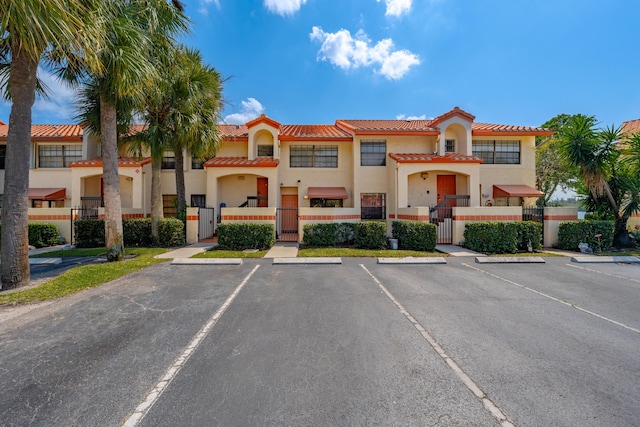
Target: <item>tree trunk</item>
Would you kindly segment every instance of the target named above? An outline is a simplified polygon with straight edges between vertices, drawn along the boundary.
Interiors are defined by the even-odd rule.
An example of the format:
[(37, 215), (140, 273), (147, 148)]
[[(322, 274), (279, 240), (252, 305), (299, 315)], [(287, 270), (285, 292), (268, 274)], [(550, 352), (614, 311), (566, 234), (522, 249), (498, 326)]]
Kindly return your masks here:
[(31, 138), (32, 108), (35, 98), (38, 59), (24, 55), (18, 50), (11, 59), (9, 82), (12, 100), (5, 160), (5, 172), (2, 215), (1, 248), (1, 278), (3, 290), (11, 289), (30, 284), (30, 277), (28, 246), (28, 211), (29, 165)]
[(176, 183), (177, 205), (177, 217), (186, 223), (186, 205), (187, 207), (186, 198), (185, 184), (184, 171), (184, 157), (183, 152), (180, 148), (175, 151), (175, 175)]
[(105, 213), (104, 217), (105, 227), (105, 242), (108, 261), (120, 261), (124, 259), (124, 250), (122, 216), (122, 210), (119, 183), (118, 164), (116, 107), (101, 97), (100, 104), (100, 112), (103, 171), (104, 199)]
[(624, 216), (617, 216), (615, 220), (614, 229), (613, 245), (617, 248), (629, 248), (629, 232), (627, 229), (627, 224), (628, 218)]
[(163, 204), (161, 184), (161, 159), (155, 159), (156, 156), (152, 156), (152, 172), (151, 195), (151, 212), (152, 234), (152, 238), (155, 245), (159, 244), (159, 238), (158, 221), (164, 217), (163, 210)]

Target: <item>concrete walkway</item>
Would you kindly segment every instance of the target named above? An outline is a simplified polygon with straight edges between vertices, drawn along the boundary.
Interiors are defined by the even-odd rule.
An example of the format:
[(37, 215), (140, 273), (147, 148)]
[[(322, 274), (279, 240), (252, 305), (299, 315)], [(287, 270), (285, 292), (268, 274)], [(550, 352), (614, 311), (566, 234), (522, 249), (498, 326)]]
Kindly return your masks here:
[(299, 244), (295, 243), (276, 243), (267, 253), (264, 257), (269, 259), (282, 258), (296, 258), (298, 254)]
[(201, 242), (193, 244), (155, 256), (155, 258), (171, 259), (180, 258), (189, 258), (196, 254), (204, 252), (213, 248), (216, 244), (212, 243)]
[(482, 257), (487, 255), (480, 253), (458, 246), (454, 245), (437, 245), (435, 249), (439, 252), (445, 253), (451, 256), (462, 257)]

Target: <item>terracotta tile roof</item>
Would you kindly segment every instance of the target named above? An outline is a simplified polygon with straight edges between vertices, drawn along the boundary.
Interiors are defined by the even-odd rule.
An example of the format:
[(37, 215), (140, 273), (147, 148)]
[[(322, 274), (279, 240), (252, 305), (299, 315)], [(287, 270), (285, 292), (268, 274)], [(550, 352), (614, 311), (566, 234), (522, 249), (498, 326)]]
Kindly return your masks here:
[(348, 132), (358, 134), (382, 134), (405, 133), (416, 133), (431, 134), (435, 135), (439, 133), (437, 129), (431, 126), (432, 120), (337, 120), (335, 125)]
[(475, 136), (508, 135), (521, 136), (549, 136), (553, 134), (553, 130), (538, 127), (520, 126), (495, 124), (477, 123), (472, 123), (472, 134)]
[(475, 121), (475, 116), (463, 110), (456, 106), (451, 110), (439, 116), (432, 121), (432, 126), (436, 126), (440, 123), (452, 117), (457, 116), (461, 117), (471, 122)]
[(280, 129), (280, 140), (314, 139), (322, 139), (352, 141), (352, 135), (334, 125), (283, 125)]
[(204, 163), (204, 167), (278, 167), (279, 161), (270, 157), (258, 157), (254, 160), (250, 160), (245, 157), (215, 157)]
[(245, 125), (239, 125), (219, 124), (218, 127), (220, 131), (223, 138), (226, 139), (248, 139), (248, 127)]
[(482, 158), (475, 156), (469, 156), (456, 153), (445, 153), (444, 157), (435, 154), (417, 153), (389, 153), (389, 157), (395, 160), (399, 163), (449, 163), (453, 162), (462, 163), (482, 163)]
[[(118, 167), (140, 167), (146, 164), (151, 163), (151, 157), (136, 158), (138, 157), (123, 157), (118, 159)], [(94, 159), (80, 160), (69, 163), (69, 167), (103, 167), (102, 158), (92, 158)]]
[(264, 114), (261, 115), (261, 116), (257, 118), (246, 123), (247, 127), (250, 128), (255, 126), (261, 123), (265, 123), (268, 125), (277, 129), (280, 128), (280, 123), (268, 117)]
[[(83, 130), (80, 125), (68, 124), (34, 124), (31, 128), (31, 137), (35, 139), (46, 140), (73, 140), (80, 141), (82, 140)], [(3, 123), (0, 126), (0, 139), (7, 139), (9, 126)]]
[(640, 119), (635, 119), (637, 120), (634, 120), (623, 122), (622, 127), (622, 132), (625, 133), (633, 133), (640, 132)]

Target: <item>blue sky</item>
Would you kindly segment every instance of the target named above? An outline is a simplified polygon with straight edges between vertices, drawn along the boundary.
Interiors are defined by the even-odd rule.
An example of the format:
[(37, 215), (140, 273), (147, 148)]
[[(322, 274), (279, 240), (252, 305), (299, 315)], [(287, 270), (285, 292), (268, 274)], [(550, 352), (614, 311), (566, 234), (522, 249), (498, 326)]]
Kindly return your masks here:
[[(263, 113), (283, 124), (309, 124), (332, 123), (337, 119), (433, 118), (457, 106), (475, 115), (478, 122), (537, 126), (559, 113), (595, 115), (603, 126), (640, 118), (640, 28), (640, 3), (635, 0), (540, 0), (533, 2), (511, 0), (186, 0), (187, 13), (194, 23), (185, 43), (200, 49), (205, 60), (228, 78), (223, 89), (227, 105), (223, 114), (227, 123), (243, 123)], [(34, 110), (34, 123), (73, 122), (73, 91), (58, 84), (44, 71), (40, 75), (56, 92), (49, 100), (37, 100)], [(0, 120), (8, 121), (10, 105), (0, 103)]]

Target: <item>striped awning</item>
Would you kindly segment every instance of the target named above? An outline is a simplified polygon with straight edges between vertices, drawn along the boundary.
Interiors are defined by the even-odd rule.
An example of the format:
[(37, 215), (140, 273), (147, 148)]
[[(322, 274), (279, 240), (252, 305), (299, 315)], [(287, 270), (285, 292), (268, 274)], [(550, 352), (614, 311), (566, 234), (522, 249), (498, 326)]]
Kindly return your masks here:
[(346, 191), (345, 187), (309, 187), (307, 194), (309, 199), (348, 199), (348, 195)]
[(31, 200), (64, 200), (66, 196), (66, 188), (29, 188), (28, 193), (28, 198)]

